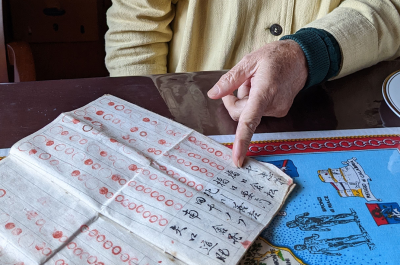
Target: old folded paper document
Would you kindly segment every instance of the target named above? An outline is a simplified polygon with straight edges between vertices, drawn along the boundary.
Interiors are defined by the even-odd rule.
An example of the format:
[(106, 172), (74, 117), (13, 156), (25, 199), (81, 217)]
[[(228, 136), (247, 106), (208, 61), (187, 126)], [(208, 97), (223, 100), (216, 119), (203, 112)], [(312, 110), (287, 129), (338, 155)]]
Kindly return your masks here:
[(46, 127), (16, 143), (7, 158), (0, 162), (0, 264), (53, 264), (57, 265), (88, 264), (236, 264), (253, 241), (281, 207), (294, 185), (290, 178), (274, 166), (248, 159), (241, 169), (236, 168), (231, 161), (231, 150), (184, 126), (115, 97), (106, 95), (79, 109), (62, 115)]

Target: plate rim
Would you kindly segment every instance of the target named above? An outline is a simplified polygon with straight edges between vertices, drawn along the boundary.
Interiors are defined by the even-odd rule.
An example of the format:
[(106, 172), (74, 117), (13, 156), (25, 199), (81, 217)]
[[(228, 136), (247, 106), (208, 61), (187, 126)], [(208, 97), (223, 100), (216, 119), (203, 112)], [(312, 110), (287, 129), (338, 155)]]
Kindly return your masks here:
[(395, 76), (400, 75), (400, 70), (397, 70), (389, 75), (385, 80), (382, 86), (382, 89), (383, 97), (386, 103), (393, 112), (399, 117), (400, 117), (400, 108), (395, 106), (389, 95), (388, 91), (388, 87), (390, 84), (390, 82)]

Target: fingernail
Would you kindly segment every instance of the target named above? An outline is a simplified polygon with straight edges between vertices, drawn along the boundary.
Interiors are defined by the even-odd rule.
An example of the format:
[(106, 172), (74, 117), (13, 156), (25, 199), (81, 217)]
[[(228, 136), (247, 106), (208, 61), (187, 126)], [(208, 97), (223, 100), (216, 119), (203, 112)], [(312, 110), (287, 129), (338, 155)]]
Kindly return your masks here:
[(244, 157), (240, 157), (238, 160), (238, 167), (241, 168), (243, 164)]
[(210, 97), (214, 97), (218, 95), (219, 93), (219, 88), (218, 86), (214, 86), (211, 90), (208, 91), (207, 95)]

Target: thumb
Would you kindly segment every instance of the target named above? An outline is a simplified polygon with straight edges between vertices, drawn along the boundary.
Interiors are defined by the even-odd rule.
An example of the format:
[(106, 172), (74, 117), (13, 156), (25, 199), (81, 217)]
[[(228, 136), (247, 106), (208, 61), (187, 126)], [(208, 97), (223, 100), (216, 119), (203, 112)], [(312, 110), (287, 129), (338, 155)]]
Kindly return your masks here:
[(255, 73), (255, 67), (256, 63), (254, 62), (246, 56), (242, 60), (229, 71), (221, 77), (217, 83), (208, 91), (207, 95), (212, 99), (219, 99), (232, 93), (236, 90), (247, 80)]

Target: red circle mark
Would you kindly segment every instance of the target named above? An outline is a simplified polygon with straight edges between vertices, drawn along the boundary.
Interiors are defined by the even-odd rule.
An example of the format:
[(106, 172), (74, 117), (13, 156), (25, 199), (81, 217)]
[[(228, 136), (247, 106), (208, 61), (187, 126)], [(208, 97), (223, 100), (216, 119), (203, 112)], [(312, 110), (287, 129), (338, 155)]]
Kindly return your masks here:
[(156, 150), (153, 148), (149, 148), (147, 151), (150, 153), (154, 152)]
[(155, 215), (154, 215), (150, 217), (149, 221), (152, 223), (156, 222), (158, 219), (159, 218)]
[(73, 118), (72, 123), (77, 124), (80, 122), (78, 119)]
[[(144, 210), (144, 206), (143, 205), (139, 205), (136, 209), (137, 214), (138, 213), (142, 213)], [(139, 210), (140, 209), (142, 210)]]
[(149, 193), (153, 190), (150, 188), (145, 188), (143, 192), (145, 193)]
[(198, 171), (199, 169), (199, 167), (197, 166), (193, 166), (190, 168), (194, 171)]
[(190, 166), (192, 163), (188, 161), (187, 160), (184, 164), (186, 165), (184, 166)]
[(5, 228), (9, 230), (15, 228), (15, 224), (13, 223), (7, 223), (5, 226)]
[(150, 171), (148, 170), (143, 170), (142, 173), (144, 175), (149, 175), (150, 173)]
[(160, 170), (165, 171), (168, 169), (164, 166), (159, 166)]
[(182, 177), (178, 179), (181, 183), (186, 183), (186, 178), (184, 177)]
[(203, 185), (200, 184), (198, 185), (194, 188), (198, 191), (204, 190), (202, 189), (204, 188)]
[(92, 121), (92, 118), (88, 117), (84, 117), (85, 120)]
[(213, 148), (209, 148), (206, 150), (210, 153), (213, 153), (214, 151), (214, 149)]
[[(162, 226), (166, 226), (168, 224), (168, 220), (164, 218), (159, 220), (159, 225)], [(165, 220), (164, 221), (164, 222), (161, 221)], [(171, 242), (174, 243), (174, 241)]]
[(96, 170), (100, 168), (102, 166), (100, 164), (96, 163), (92, 166), (92, 169)]
[(102, 157), (106, 157), (107, 156), (107, 152), (105, 151), (101, 151), (100, 154)]
[(182, 204), (178, 203), (174, 205), (174, 208), (177, 210), (179, 210), (183, 208)]
[(134, 210), (136, 208), (136, 204), (132, 202), (130, 203), (129, 203), (128, 207), (130, 210)]
[(161, 139), (157, 142), (162, 145), (166, 144), (166, 140), (162, 139)]
[(137, 186), (135, 185), (137, 184), (136, 181), (130, 181), (128, 185), (131, 187)]
[(152, 192), (151, 192), (150, 196), (154, 198), (159, 196), (159, 192), (155, 191), (154, 191)]
[(119, 111), (122, 111), (125, 107), (122, 105), (116, 105), (114, 108)]
[(168, 206), (171, 206), (175, 203), (171, 200), (167, 200), (166, 202), (165, 200), (165, 204)]
[(220, 165), (218, 165), (217, 168), (219, 170), (224, 170), (224, 167)]
[(0, 198), (4, 197), (6, 195), (6, 191), (4, 189), (0, 189)]
[(120, 202), (122, 202), (124, 200), (124, 196), (122, 195), (118, 195), (115, 199), (115, 201)]
[(121, 186), (126, 184), (127, 181), (124, 179), (120, 179), (118, 182)]
[(97, 111), (96, 114), (99, 115), (103, 115), (104, 113), (104, 111)]
[(184, 188), (179, 188), (178, 191), (180, 193), (185, 193), (186, 191), (186, 189)]
[(117, 174), (114, 175), (112, 175), (112, 180), (115, 181), (119, 181), (121, 178), (122, 177)]
[[(122, 250), (120, 246), (115, 246), (114, 248), (113, 246), (112, 252), (115, 256), (116, 255), (120, 254)], [(118, 249), (118, 251), (116, 250), (114, 249)]]
[(211, 162), (210, 165), (212, 167), (216, 167), (218, 165), (214, 162)]
[(147, 136), (147, 132), (143, 131), (141, 131), (140, 134), (140, 136), (145, 137), (143, 136)]
[(189, 139), (190, 142), (195, 142), (196, 140), (197, 139), (193, 136), (189, 137)]
[(18, 235), (22, 233), (22, 229), (21, 228), (17, 228), (13, 230), (12, 233), (12, 234), (17, 236)]
[(142, 216), (144, 217), (142, 218), (146, 218), (145, 219), (151, 216), (151, 212), (149, 211), (144, 211), (146, 212), (143, 212)]
[(153, 174), (148, 177), (152, 180), (153, 180), (157, 179), (157, 175), (155, 174)]
[(46, 144), (46, 146), (50, 146), (54, 144), (54, 141), (47, 141)]
[(70, 133), (67, 131), (63, 131), (62, 130), (61, 135), (68, 135)]
[(84, 233), (89, 230), (89, 226), (85, 225), (83, 225), (80, 227), (80, 231), (83, 233)]
[(151, 120), (148, 118), (143, 118), (144, 123), (145, 122), (149, 122)]
[(212, 177), (215, 175), (213, 173), (209, 172), (207, 172), (206, 175), (208, 177)]
[(131, 164), (128, 168), (130, 169), (128, 170), (134, 171), (138, 169), (138, 168), (135, 164)]
[(109, 102), (108, 105), (111, 106), (115, 105), (115, 103), (113, 102)]
[(39, 158), (43, 160), (47, 160), (51, 158), (51, 155), (47, 153), (43, 153), (39, 155)]
[(32, 149), (29, 151), (29, 155), (36, 154), (37, 152), (37, 150), (36, 149)]
[(194, 187), (195, 186), (195, 182), (191, 181), (190, 181), (186, 184), (190, 187)]
[(183, 159), (179, 159), (178, 158), (177, 163), (182, 164), (184, 163), (184, 160)]
[(84, 164), (87, 165), (92, 165), (93, 163), (94, 162), (90, 159), (86, 159), (88, 160), (85, 160)]
[(79, 176), (80, 175), (80, 171), (78, 170), (74, 170), (71, 174), (71, 176)]
[[(189, 191), (189, 192), (185, 193), (185, 196), (189, 198), (193, 196), (193, 193)], [(190, 195), (187, 194), (189, 193)]]
[(144, 188), (144, 186), (142, 185), (138, 185), (138, 187), (137, 185), (135, 189), (138, 191), (142, 191)]
[(130, 139), (130, 135), (128, 134), (121, 137), (125, 140), (129, 140)]
[(204, 168), (200, 168), (200, 172), (202, 173), (206, 173), (208, 171)]
[(156, 155), (160, 155), (162, 153), (161, 150), (157, 150), (153, 153)]
[(104, 195), (108, 193), (108, 189), (105, 187), (103, 187), (99, 189), (99, 193), (103, 195)]
[[(165, 200), (165, 196), (161, 195), (160, 194), (157, 198), (158, 201), (164, 201)], [(160, 198), (161, 197), (163, 198)]]
[(178, 185), (174, 184), (172, 185), (171, 186), (172, 191), (173, 190), (176, 190), (180, 187)]
[(216, 151), (215, 154), (217, 156), (222, 156), (222, 152), (220, 151)]
[(63, 236), (63, 232), (61, 231), (56, 231), (52, 234), (53, 238), (61, 238)]
[(132, 132), (134, 132), (138, 131), (138, 127), (133, 127), (129, 130)]
[(117, 140), (112, 138), (110, 140), (112, 143), (116, 143), (117, 141)]

